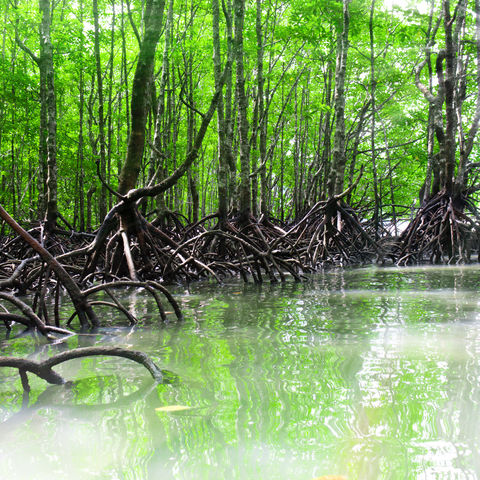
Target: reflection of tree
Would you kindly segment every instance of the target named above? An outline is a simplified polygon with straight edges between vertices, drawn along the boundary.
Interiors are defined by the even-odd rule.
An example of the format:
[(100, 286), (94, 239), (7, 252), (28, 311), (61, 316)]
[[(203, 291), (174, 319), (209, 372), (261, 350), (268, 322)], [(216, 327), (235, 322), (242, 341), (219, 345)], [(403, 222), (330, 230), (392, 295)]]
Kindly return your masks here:
[[(50, 478), (45, 474), (41, 475), (35, 468), (45, 472), (48, 465), (56, 472), (60, 467), (51, 445), (58, 440), (61, 444), (61, 462), (65, 472), (75, 464), (77, 469), (72, 471), (71, 479), (91, 478), (91, 472), (95, 471), (95, 475), (103, 478), (102, 473), (108, 473), (108, 477), (123, 478), (127, 471), (136, 470), (135, 478), (147, 478), (143, 476), (144, 465), (150, 456), (150, 440), (143, 413), (144, 405), (148, 403), (152, 408), (159, 407), (158, 392), (170, 388), (166, 383), (174, 382), (176, 377), (168, 372), (164, 372), (165, 384), (159, 385), (143, 374), (138, 381), (126, 382), (123, 374), (102, 377), (103, 389), (99, 387), (100, 378), (92, 377), (58, 386), (50, 386), (41, 393), (35, 403), (10, 416), (6, 421), (0, 424), (0, 436), (4, 441), (13, 440), (11, 445), (4, 444), (0, 457), (4, 452), (13, 454), (10, 458), (20, 458), (21, 452), (33, 448), (28, 464), (15, 470), (13, 477), (20, 478), (18, 471), (28, 472), (31, 476), (21, 476), (21, 478)], [(29, 435), (19, 443), (16, 439), (26, 430)], [(158, 398), (156, 403), (150, 404), (146, 398)], [(97, 405), (89, 403), (99, 400)], [(1, 465), (0, 472), (6, 472)]]
[[(42, 414), (51, 424), (56, 410), (83, 413), (93, 430), (101, 422), (101, 435), (117, 439), (118, 452), (129, 452), (128, 464), (119, 460), (114, 468), (141, 468), (145, 478), (171, 477), (174, 471), (182, 472), (183, 477), (204, 478), (236, 476), (240, 467), (245, 478), (264, 478), (251, 473), (262, 466), (271, 478), (287, 478), (290, 469), (297, 468), (309, 478), (330, 473), (343, 473), (357, 479), (418, 478), (423, 465), (434, 476), (441, 476), (440, 467), (451, 468), (463, 479), (480, 469), (479, 406), (480, 330), (474, 321), (464, 323), (477, 301), (463, 295), (478, 275), (463, 269), (460, 274), (438, 270), (385, 270), (364, 269), (347, 272), (328, 271), (305, 284), (226, 286), (220, 290), (211, 286), (191, 288), (199, 294), (183, 297), (188, 322), (172, 324), (150, 333), (138, 329), (128, 342), (149, 341), (148, 352), (162, 351), (162, 365), (178, 373), (182, 380), (173, 387), (156, 387), (147, 382), (144, 390), (125, 395), (138, 385), (122, 382), (120, 376), (95, 378), (60, 387), (49, 387), (31, 407), (12, 417), (0, 433), (15, 421), (27, 423), (32, 410), (52, 406), (47, 394), (54, 398), (53, 413)], [(161, 405), (187, 405), (194, 408), (178, 414), (162, 413), (154, 410)], [(85, 360), (75, 378), (90, 374), (96, 365)], [(54, 351), (36, 352), (43, 358)], [(453, 316), (463, 322), (445, 321)], [(77, 402), (100, 405), (70, 405)]]
[[(350, 471), (360, 478), (387, 478), (395, 471), (395, 478), (417, 478), (421, 475), (436, 477), (446, 471), (456, 478), (470, 478), (473, 472), (477, 472), (480, 459), (479, 446), (478, 422), (471, 420), (479, 418), (478, 389), (479, 362), (476, 358), (478, 347), (478, 329), (472, 336), (473, 342), (464, 341), (464, 334), (469, 335), (461, 326), (461, 332), (455, 332), (442, 326), (430, 328), (425, 332), (417, 328), (409, 330), (404, 327), (384, 329), (370, 342), (368, 350), (362, 355), (363, 364), (357, 376), (359, 394), (353, 403), (354, 410), (351, 422), (351, 435), (345, 455)], [(456, 333), (463, 340), (455, 346)]]
[[(7, 433), (26, 423), (40, 410), (48, 408), (61, 412), (66, 412), (78, 416), (84, 413), (89, 415), (96, 413), (129, 407), (138, 402), (144, 401), (151, 392), (161, 387), (158, 384), (147, 379), (141, 383), (137, 390), (132, 393), (120, 396), (111, 402), (94, 404), (69, 404), (65, 402), (76, 400), (80, 401), (78, 394), (79, 391), (83, 391), (85, 396), (85, 389), (92, 392), (92, 384), (85, 379), (67, 383), (60, 385), (50, 386), (41, 393), (33, 404), (28, 406), (24, 405), (21, 410), (0, 424), (0, 434)], [(108, 382), (112, 387), (114, 382), (117, 384), (119, 392), (125, 381), (119, 374), (108, 378)], [(167, 373), (167, 377), (172, 378), (171, 374)], [(109, 396), (105, 391), (103, 396)]]

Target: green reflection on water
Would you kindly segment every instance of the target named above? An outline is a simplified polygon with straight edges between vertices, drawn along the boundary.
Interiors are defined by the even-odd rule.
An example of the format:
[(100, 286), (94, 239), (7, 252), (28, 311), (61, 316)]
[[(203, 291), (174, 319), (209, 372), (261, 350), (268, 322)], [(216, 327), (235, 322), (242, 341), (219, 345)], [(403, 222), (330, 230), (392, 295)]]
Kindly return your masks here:
[[(32, 379), (33, 390), (29, 408), (21, 409), (21, 387), (14, 370), (0, 370), (0, 460), (0, 478), (13, 479), (308, 479), (333, 473), (352, 479), (480, 478), (480, 385), (480, 301), (477, 297), (480, 269), (466, 268), (364, 269), (326, 272), (300, 284), (249, 286), (234, 282), (220, 287), (211, 284), (195, 285), (189, 292), (177, 291), (187, 317), (185, 323), (160, 327), (149, 298), (138, 292), (125, 299), (143, 319), (144, 325), (135, 329), (109, 328), (93, 336), (70, 339), (67, 346), (113, 343), (147, 352), (165, 369), (174, 373), (166, 385), (154, 386), (145, 370), (129, 361), (96, 357), (73, 361), (59, 367), (59, 372), (73, 383), (48, 389), (43, 381)], [(24, 338), (0, 343), (1, 354), (30, 355), (43, 359), (57, 348)], [(172, 414), (155, 410), (165, 405), (184, 405), (192, 408)]]

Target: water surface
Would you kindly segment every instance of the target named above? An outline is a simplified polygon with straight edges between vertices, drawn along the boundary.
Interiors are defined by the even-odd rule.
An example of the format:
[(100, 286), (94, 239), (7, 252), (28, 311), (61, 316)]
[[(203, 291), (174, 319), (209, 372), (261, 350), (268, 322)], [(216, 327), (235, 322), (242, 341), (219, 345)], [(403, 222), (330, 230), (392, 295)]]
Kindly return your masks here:
[[(56, 369), (72, 382), (63, 386), (49, 386), (40, 379), (31, 378), (32, 391), (28, 406), (22, 408), (22, 388), (15, 370), (0, 370), (0, 479), (47, 479), (307, 479), (327, 475), (342, 475), (349, 479), (480, 479), (480, 298), (477, 294), (480, 278), (480, 268), (371, 268), (324, 272), (303, 283), (248, 285), (233, 281), (225, 285), (201, 284), (175, 291), (187, 317), (185, 321), (161, 325), (151, 301), (141, 292), (132, 292), (122, 300), (143, 322), (136, 328), (125, 328), (109, 311), (101, 315), (105, 325), (98, 334), (73, 336), (65, 343), (52, 346), (31, 337), (0, 341), (0, 355), (29, 356), (40, 359), (66, 348), (90, 345), (118, 345), (147, 352), (167, 373), (167, 384), (156, 386), (145, 369), (127, 360), (99, 357), (70, 361)], [(166, 406), (190, 407), (177, 413), (157, 410)]]

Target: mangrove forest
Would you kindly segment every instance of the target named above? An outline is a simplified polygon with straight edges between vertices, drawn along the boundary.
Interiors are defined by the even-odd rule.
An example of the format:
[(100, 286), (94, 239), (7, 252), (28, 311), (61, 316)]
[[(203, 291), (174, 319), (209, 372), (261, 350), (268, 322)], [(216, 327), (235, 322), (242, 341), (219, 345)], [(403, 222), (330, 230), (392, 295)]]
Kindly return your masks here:
[[(478, 418), (479, 398), (480, 309), (475, 299), (480, 269), (480, 0), (9, 0), (0, 0), (0, 326), (0, 432), (10, 441), (0, 448), (0, 478), (157, 479), (281, 479), (480, 478), (480, 436), (464, 418)], [(99, 452), (112, 442), (112, 454)]]

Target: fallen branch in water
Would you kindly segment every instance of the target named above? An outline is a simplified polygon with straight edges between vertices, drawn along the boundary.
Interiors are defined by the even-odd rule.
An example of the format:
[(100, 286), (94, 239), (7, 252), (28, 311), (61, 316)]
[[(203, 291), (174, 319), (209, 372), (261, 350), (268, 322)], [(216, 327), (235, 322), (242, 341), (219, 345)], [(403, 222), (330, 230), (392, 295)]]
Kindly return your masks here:
[(128, 350), (118, 347), (84, 347), (62, 352), (53, 356), (42, 362), (37, 362), (32, 360), (15, 357), (0, 357), (0, 367), (9, 367), (18, 369), (24, 391), (29, 393), (30, 389), (28, 381), (27, 373), (32, 373), (51, 384), (61, 385), (65, 383), (63, 377), (53, 370), (53, 367), (72, 359), (94, 356), (113, 356), (125, 358), (131, 360), (144, 366), (158, 383), (163, 382), (163, 376), (161, 371), (157, 365), (145, 354), (141, 352)]

